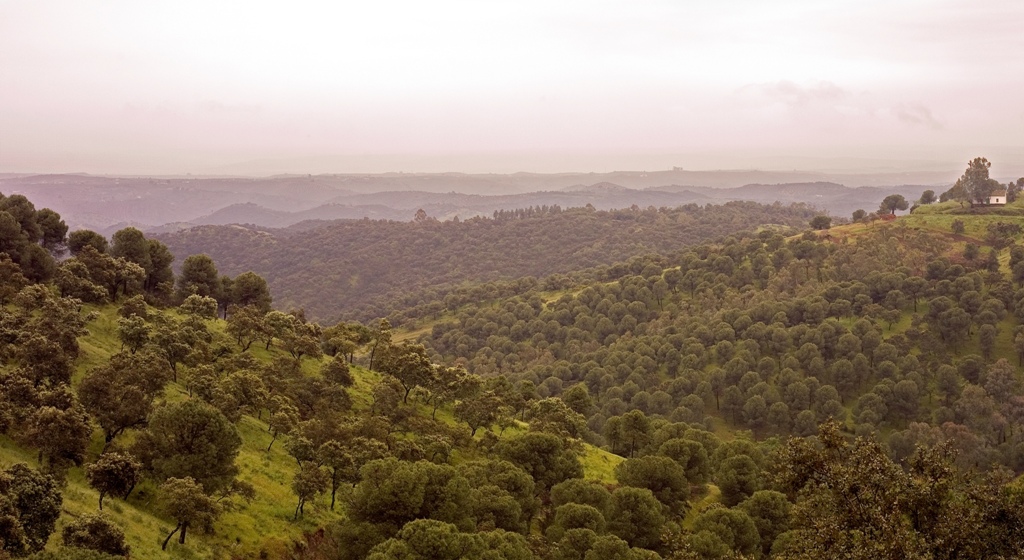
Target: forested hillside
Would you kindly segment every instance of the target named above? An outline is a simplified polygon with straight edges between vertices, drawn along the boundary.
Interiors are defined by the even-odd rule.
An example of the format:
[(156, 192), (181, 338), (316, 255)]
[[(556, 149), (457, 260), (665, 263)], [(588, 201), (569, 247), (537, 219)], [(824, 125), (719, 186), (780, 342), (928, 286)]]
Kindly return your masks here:
[[(225, 278), (206, 255), (188, 257), (178, 278), (170, 273), (171, 256), (163, 245), (131, 228), (119, 231), (110, 242), (88, 231), (67, 232), (59, 216), (17, 196), (0, 199), (0, 223), (8, 224), (1, 256), (3, 293), (0, 386), (0, 558), (103, 560), (113, 558), (364, 558), (375, 545), (399, 546), (403, 526), (420, 518), (450, 521), (457, 525), (411, 524), (409, 531), (450, 532), (487, 558), (524, 558), (531, 554), (525, 535), (541, 506), (538, 494), (567, 477), (610, 482), (619, 459), (556, 430), (559, 408), (545, 416), (550, 427), (536, 434), (493, 407), (497, 398), (517, 403), (515, 387), (502, 377), (482, 378), (431, 363), (420, 348), (392, 343), (388, 331), (354, 324), (321, 325), (271, 309), (271, 298), (264, 281), (252, 272)], [(67, 251), (73, 256), (57, 263), (52, 255)]]
[[(746, 231), (577, 273), (420, 292), (426, 301), (392, 315), (406, 325), (312, 322), (302, 313), (277, 311), (267, 281), (250, 270), (226, 277), (208, 255), (189, 255), (175, 276), (169, 247), (129, 227), (108, 240), (87, 231), (67, 233), (59, 216), (11, 196), (0, 200), (0, 225), (5, 224), (0, 273), (0, 558), (91, 560), (130, 558), (275, 558), (303, 560), (630, 560), (872, 558), (1012, 558), (1024, 555), (1024, 429), (1024, 396), (1019, 366), (1024, 352), (1024, 253), (1019, 202), (994, 212), (949, 202), (897, 219), (867, 218), (850, 225), (784, 236), (775, 228)], [(485, 224), (528, 223), (531, 217), (499, 216)], [(452, 227), (421, 220), (422, 233)], [(721, 223), (733, 209), (710, 209)]]
[[(422, 340), (440, 360), (464, 363), (470, 371), (486, 375), (499, 372), (534, 383), (542, 396), (558, 396), (567, 391), (587, 393), (594, 401), (587, 424), (615, 451), (625, 451), (619, 425), (629, 411), (732, 429), (750, 429), (756, 436), (810, 434), (828, 416), (847, 422), (858, 434), (885, 433), (898, 458), (907, 457), (917, 442), (937, 440), (959, 429), (962, 463), (977, 466), (1002, 464), (1021, 471), (1017, 434), (1004, 423), (1015, 416), (1019, 390), (1017, 365), (1024, 350), (1023, 305), (1024, 249), (1017, 244), (1022, 218), (1005, 217), (1006, 210), (949, 220), (944, 213), (921, 213), (893, 223), (861, 224), (787, 239), (773, 232), (750, 233), (662, 258), (633, 259), (627, 266), (610, 268), (603, 279), (558, 292), (545, 291), (545, 286), (521, 286), (515, 295), (470, 303), (454, 296), (441, 320), (432, 320), (446, 305), (422, 306), (420, 321), (432, 326)], [(502, 285), (493, 290), (477, 289), (476, 294), (501, 293)]]
[(806, 206), (763, 205), (751, 203), (730, 203), (722, 205), (690, 205), (672, 209), (638, 209), (605, 212), (582, 208), (563, 210), (557, 206), (496, 213), (493, 219), (440, 222), (422, 216), (413, 223), (369, 220), (333, 222), (312, 229), (260, 230), (234, 226), (207, 226), (158, 237), (180, 258), (197, 253), (209, 253), (222, 271), (234, 275), (251, 269), (266, 278), (280, 308), (303, 308), (312, 319), (335, 320), (340, 317), (366, 320), (385, 315), (400, 306), (414, 304), (403, 298), (410, 292), (426, 288), (450, 288), (463, 283), (545, 276), (619, 262), (637, 255), (672, 252), (684, 247), (764, 224), (803, 226), (815, 212)]

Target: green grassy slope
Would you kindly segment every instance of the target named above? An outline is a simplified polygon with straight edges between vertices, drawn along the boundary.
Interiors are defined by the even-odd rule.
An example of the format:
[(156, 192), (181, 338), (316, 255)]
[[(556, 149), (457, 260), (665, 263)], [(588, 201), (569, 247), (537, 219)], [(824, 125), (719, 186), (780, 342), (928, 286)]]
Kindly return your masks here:
[[(257, 495), (251, 503), (240, 502), (217, 520), (214, 533), (190, 532), (183, 547), (173, 538), (166, 552), (160, 549), (163, 540), (175, 524), (157, 512), (155, 484), (147, 481), (139, 485), (127, 502), (110, 496), (105, 499), (103, 512), (124, 529), (134, 559), (165, 558), (210, 559), (231, 558), (283, 557), (303, 535), (342, 517), (343, 507), (329, 511), (329, 497), (323, 497), (307, 505), (304, 519), (292, 521), (296, 500), (290, 486), (296, 468), (294, 461), (285, 450), (282, 438), (267, 452), (271, 439), (266, 422), (246, 416), (236, 425), (243, 441), (237, 463), (241, 472), (239, 478), (253, 485)], [(76, 363), (76, 382), (90, 369), (103, 363), (122, 348), (117, 336), (117, 307), (86, 306), (86, 311), (98, 311), (99, 317), (88, 325), (89, 334), (79, 339), (81, 355)], [(48, 545), (51, 550), (59, 546), (61, 528), (69, 519), (97, 511), (99, 495), (86, 483), (83, 467), (70, 470), (64, 491), (64, 512)], [(607, 482), (614, 482), (613, 470), (621, 458), (588, 445), (582, 458), (587, 477)], [(16, 445), (10, 438), (0, 437), (0, 469), (22, 461), (38, 468), (35, 451)], [(367, 408), (370, 402), (370, 390), (379, 374), (354, 366), (355, 385), (350, 391), (355, 408)], [(164, 400), (173, 401), (187, 398), (185, 386), (170, 382), (164, 393)], [(284, 354), (280, 350), (253, 345), (250, 352), (262, 361)], [(94, 461), (102, 449), (102, 433), (96, 429), (86, 462)], [(314, 375), (321, 363), (315, 360), (304, 359), (303, 370)], [(223, 335), (224, 321), (210, 321), (211, 331)], [(438, 419), (454, 423), (450, 410), (438, 411)], [(118, 439), (119, 443), (129, 442), (134, 435), (129, 431)]]
[[(166, 552), (160, 550), (163, 539), (174, 526), (173, 522), (160, 516), (156, 511), (155, 486), (148, 481), (140, 485), (127, 502), (109, 496), (104, 502), (104, 512), (124, 529), (134, 558), (197, 558), (258, 557), (263, 550), (275, 558), (304, 533), (340, 517), (340, 512), (331, 512), (320, 502), (307, 509), (305, 518), (297, 522), (291, 521), (295, 499), (289, 486), (295, 469), (293, 459), (287, 455), (280, 441), (267, 454), (266, 449), (271, 439), (266, 423), (245, 416), (237, 425), (243, 444), (237, 462), (241, 470), (240, 478), (256, 487), (256, 499), (227, 512), (217, 521), (214, 534), (190, 533), (186, 545), (180, 546), (173, 539)], [(99, 318), (88, 325), (89, 335), (79, 339), (82, 353), (76, 364), (76, 377), (80, 378), (86, 371), (102, 363), (121, 348), (116, 333), (118, 315), (114, 306), (86, 308), (99, 312)], [(98, 493), (87, 485), (82, 467), (70, 471), (64, 494), (64, 512), (48, 545), (54, 549), (59, 542), (59, 529), (69, 518), (97, 511)], [(18, 446), (8, 439), (0, 439), (0, 467), (22, 461), (38, 467), (34, 452)], [(187, 397), (183, 385), (172, 383), (165, 388), (164, 399), (173, 401)], [(365, 391), (373, 374), (355, 367), (358, 383), (354, 392)], [(102, 448), (102, 433), (96, 429), (87, 462), (94, 460)], [(254, 346), (252, 352), (261, 359), (268, 359), (279, 352), (273, 349), (269, 351)], [(318, 366), (313, 360), (305, 360), (304, 369), (311, 373)], [(211, 322), (213, 332), (223, 332), (223, 321)], [(129, 441), (133, 434), (127, 433), (124, 441)]]

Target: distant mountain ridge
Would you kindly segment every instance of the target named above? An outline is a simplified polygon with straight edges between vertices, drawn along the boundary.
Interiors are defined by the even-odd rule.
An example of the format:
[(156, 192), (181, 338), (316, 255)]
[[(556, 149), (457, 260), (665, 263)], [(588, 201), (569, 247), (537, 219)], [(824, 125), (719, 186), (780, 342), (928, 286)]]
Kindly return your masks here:
[[(832, 175), (814, 172), (712, 171), (676, 171), (542, 174), (520, 173), (507, 175), (446, 173), (412, 174), (281, 176), (261, 178), (213, 177), (107, 177), (87, 175), (0, 175), (0, 193), (23, 193), (41, 207), (49, 207), (60, 213), (72, 229), (87, 228), (109, 235), (127, 223), (148, 231), (170, 231), (199, 225), (239, 223), (280, 228), (308, 220), (360, 219), (365, 218), (409, 221), (418, 208), (439, 219), (468, 218), (504, 210), (540, 206), (583, 207), (589, 204), (598, 209), (718, 203), (734, 200), (789, 203), (802, 201), (841, 217), (860, 207), (872, 211), (883, 197), (895, 192), (915, 200), (925, 188), (940, 190), (956, 178), (934, 173), (853, 175)], [(888, 179), (898, 186), (878, 186)], [(866, 184), (870, 186), (849, 187), (845, 184)]]
[(565, 192), (588, 192), (592, 193), (611, 192), (624, 192), (632, 189), (608, 182), (600, 182), (592, 185), (574, 185), (561, 190)]
[(656, 187), (639, 190), (603, 182), (592, 185), (576, 185), (557, 191), (545, 191), (511, 195), (487, 196), (455, 193), (387, 192), (336, 198), (326, 204), (295, 212), (274, 211), (253, 203), (235, 204), (191, 221), (176, 224), (175, 229), (183, 229), (193, 225), (249, 224), (269, 228), (284, 228), (309, 220), (323, 221), (364, 218), (409, 221), (417, 210), (422, 209), (430, 216), (441, 220), (491, 215), (495, 210), (510, 210), (538, 206), (583, 207), (589, 204), (599, 210), (628, 208), (634, 205), (641, 207), (673, 207), (691, 203), (704, 204), (743, 200), (765, 203), (806, 203), (837, 216), (847, 216), (857, 209), (874, 210), (885, 195), (900, 193), (910, 200), (916, 199), (928, 187), (911, 185), (891, 188), (869, 187), (852, 188), (833, 183), (797, 183), (773, 185), (754, 184), (728, 189), (672, 186)]

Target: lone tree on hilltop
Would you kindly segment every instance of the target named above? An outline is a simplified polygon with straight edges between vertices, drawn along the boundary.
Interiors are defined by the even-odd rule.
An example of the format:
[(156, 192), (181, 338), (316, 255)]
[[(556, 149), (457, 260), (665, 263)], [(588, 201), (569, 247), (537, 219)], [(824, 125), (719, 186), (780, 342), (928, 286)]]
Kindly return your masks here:
[(921, 196), (919, 201), (921, 205), (926, 205), (934, 203), (937, 199), (936, 195), (934, 191), (929, 189), (924, 191)]
[(968, 196), (969, 201), (972, 205), (985, 203), (988, 197), (994, 192), (998, 190), (1001, 186), (998, 182), (989, 178), (989, 170), (992, 164), (985, 158), (979, 157), (969, 162), (968, 167), (958, 182), (962, 182)]
[(894, 215), (897, 210), (903, 211), (908, 209), (909, 205), (908, 201), (906, 200), (904, 196), (897, 194), (892, 194), (885, 198), (880, 205), (879, 210), (880, 214), (888, 213)]

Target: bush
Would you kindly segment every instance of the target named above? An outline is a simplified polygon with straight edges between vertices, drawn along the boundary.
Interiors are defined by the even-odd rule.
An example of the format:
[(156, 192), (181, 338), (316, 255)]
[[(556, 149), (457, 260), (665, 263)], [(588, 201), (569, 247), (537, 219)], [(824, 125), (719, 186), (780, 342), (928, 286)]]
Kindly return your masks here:
[(101, 514), (99, 515), (86, 515), (72, 521), (65, 525), (62, 531), (62, 541), (65, 546), (86, 549), (116, 556), (128, 556), (131, 548), (126, 544), (124, 532), (114, 523)]

